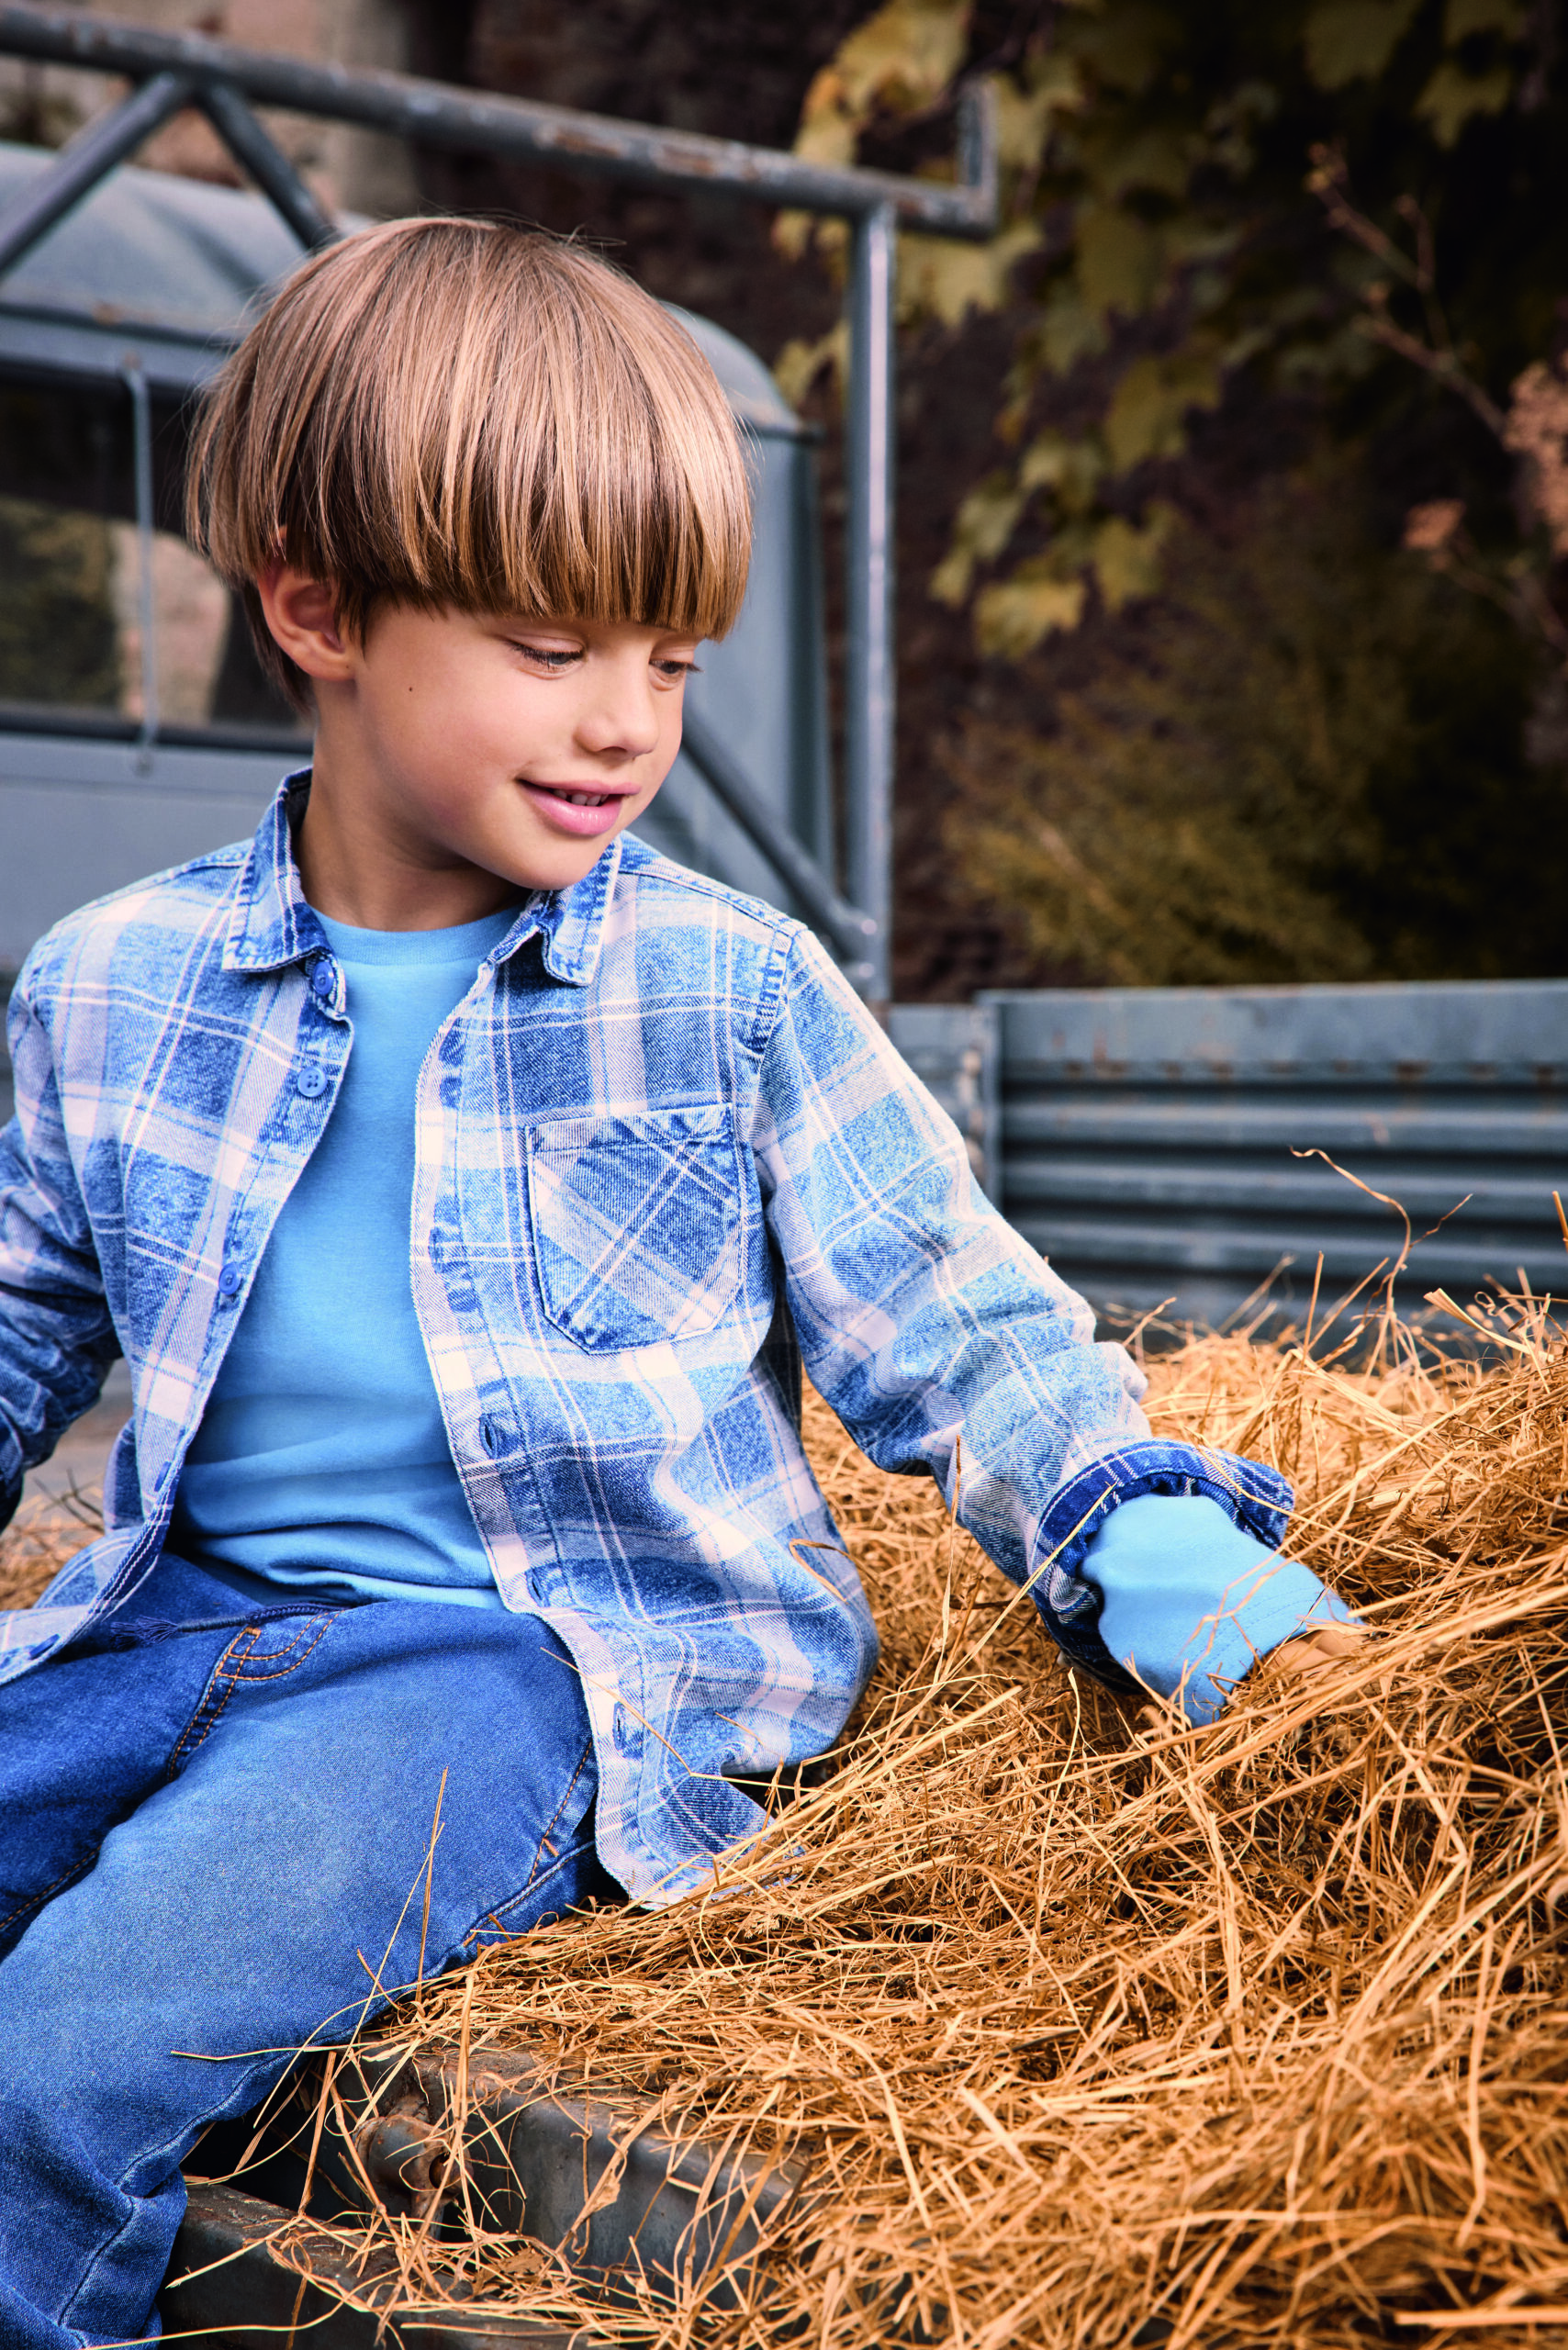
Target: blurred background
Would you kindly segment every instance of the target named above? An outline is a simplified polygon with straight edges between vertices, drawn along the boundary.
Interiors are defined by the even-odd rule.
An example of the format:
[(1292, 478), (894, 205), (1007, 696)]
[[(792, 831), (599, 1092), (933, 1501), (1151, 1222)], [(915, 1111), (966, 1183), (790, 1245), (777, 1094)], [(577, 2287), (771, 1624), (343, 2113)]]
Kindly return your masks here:
[[(1559, 609), (1568, 536), (1568, 128), (1562, 12), (1552, 0), (1200, 0), (796, 2), (682, 0), (129, 0), (95, 14), (442, 79), (903, 172), (951, 173), (954, 93), (964, 76), (991, 76), (1002, 105), (1003, 220), (986, 248), (904, 239), (901, 260), (896, 999), (954, 1002), (986, 988), (1523, 977), (1558, 972), (1568, 869), (1568, 633)], [(267, 123), (330, 207), (372, 216), (432, 207), (506, 210), (594, 238), (653, 289), (727, 328), (773, 369), (788, 398), (819, 431), (830, 655), (839, 632), (842, 231), (709, 196), (653, 195), (415, 149), (345, 127), (269, 116)], [(29, 499), (14, 461), (0, 486), (0, 698), (58, 700), (135, 714), (138, 683), (133, 525)], [(157, 544), (164, 722), (219, 715), (276, 725), (220, 592), (167, 530)], [(102, 76), (0, 61), (0, 135), (53, 147), (124, 91)], [(157, 170), (237, 185), (234, 164), (194, 112), (165, 125), (136, 160)]]
[[(897, 1043), (959, 1121), (979, 1178), (1014, 1225), (1114, 1321), (1312, 1318), (1322, 1297), (1384, 1294), (1417, 1315), (1563, 1282), (1568, 1108), (1568, 31), (1559, 0), (117, 0), (85, 16), (404, 74), (938, 181), (955, 177), (960, 92), (989, 86), (1000, 126), (1000, 213), (987, 242), (900, 236), (896, 408), (898, 609), (891, 1003), (870, 986)], [(37, 933), (82, 898), (249, 830), (308, 735), (267, 691), (232, 601), (181, 542), (178, 498), (191, 393), (301, 247), (195, 110), (175, 115), (0, 282), (0, 991)], [(316, 203), (352, 222), (426, 208), (504, 212), (590, 239), (693, 324), (758, 453), (759, 555), (745, 616), (694, 688), (693, 709), (820, 871), (845, 875), (846, 230), (708, 185), (658, 193), (262, 109)], [(129, 88), (104, 74), (0, 57), (0, 213)], [(812, 916), (706, 779), (681, 762), (643, 829), (674, 855)]]

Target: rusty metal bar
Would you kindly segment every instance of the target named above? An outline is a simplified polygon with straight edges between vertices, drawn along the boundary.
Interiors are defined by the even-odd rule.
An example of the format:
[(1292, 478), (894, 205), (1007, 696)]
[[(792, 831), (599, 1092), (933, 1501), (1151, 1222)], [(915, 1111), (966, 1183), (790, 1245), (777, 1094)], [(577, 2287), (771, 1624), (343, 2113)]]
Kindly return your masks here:
[(969, 124), (960, 135), (960, 163), (975, 174), (955, 185), (855, 169), (824, 167), (791, 153), (366, 69), (319, 65), (190, 33), (166, 33), (116, 23), (84, 11), (42, 9), (13, 0), (0, 7), (0, 52), (138, 78), (176, 73), (197, 84), (226, 83), (252, 102), (398, 133), (426, 145), (471, 150), (676, 191), (705, 184), (760, 203), (852, 218), (888, 207), (902, 226), (952, 238), (985, 239), (994, 231), (996, 201), (995, 146), (983, 93), (969, 96)]
[(275, 143), (231, 83), (204, 81), (197, 88), (197, 101), (228, 148), (307, 248), (316, 250), (341, 239), (343, 231), (319, 204), (286, 154)]

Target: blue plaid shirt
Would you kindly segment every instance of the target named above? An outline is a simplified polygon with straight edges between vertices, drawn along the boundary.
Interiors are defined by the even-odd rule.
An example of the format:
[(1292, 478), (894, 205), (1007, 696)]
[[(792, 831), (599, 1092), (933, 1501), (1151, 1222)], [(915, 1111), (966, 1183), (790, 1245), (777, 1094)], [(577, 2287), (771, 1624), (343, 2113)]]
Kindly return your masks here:
[[(640, 1899), (664, 1900), (709, 1878), (711, 1857), (760, 1823), (743, 1781), (821, 1752), (838, 1736), (877, 1657), (871, 1615), (801, 1447), (790, 1395), (796, 1342), (814, 1384), (879, 1466), (929, 1473), (1005, 1575), (1030, 1583), (1047, 1626), (1070, 1656), (1110, 1682), (1125, 1679), (1096, 1632), (1097, 1594), (1076, 1572), (1108, 1510), (1137, 1493), (1210, 1494), (1251, 1535), (1279, 1544), (1291, 1494), (1268, 1469), (1148, 1437), (1137, 1368), (977, 1191), (958, 1136), (809, 933), (775, 912), (665, 860), (626, 834), (575, 888), (529, 903), (436, 1038), (418, 1086), (411, 1287), (460, 1478), (506, 1606), (546, 1619), (581, 1672), (600, 1772), (597, 1830), (605, 1864)], [(289, 832), (292, 778), (252, 839), (123, 891), (61, 923), (28, 957), (9, 1011), (17, 1113), (0, 1136), (0, 1514), (124, 1353), (135, 1404), (106, 1477), (106, 1532), (67, 1563), (36, 1608), (0, 1615), (0, 1679), (24, 1671), (125, 1600), (157, 1561), (189, 1445), (278, 1214), (327, 1125), (352, 1045), (342, 976), (300, 888)]]

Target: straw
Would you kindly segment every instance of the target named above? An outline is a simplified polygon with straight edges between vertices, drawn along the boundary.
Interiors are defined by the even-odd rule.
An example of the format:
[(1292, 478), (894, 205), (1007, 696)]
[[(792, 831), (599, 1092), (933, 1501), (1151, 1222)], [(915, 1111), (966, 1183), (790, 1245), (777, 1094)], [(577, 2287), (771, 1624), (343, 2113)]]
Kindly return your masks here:
[[(1300, 1679), (1260, 1668), (1215, 1727), (1194, 1731), (1161, 1705), (1124, 1706), (1059, 1667), (1033, 1614), (946, 1518), (935, 1490), (875, 1472), (812, 1398), (808, 1443), (883, 1630), (884, 1663), (826, 1782), (784, 1810), (769, 1838), (720, 1864), (715, 1889), (661, 1912), (601, 1909), (487, 1951), (384, 2025), (432, 2049), (530, 2049), (562, 2089), (622, 2098), (664, 2130), (806, 2165), (807, 2189), (767, 2225), (767, 2288), (724, 2311), (688, 2279), (667, 2305), (634, 2277), (619, 2310), (579, 2290), (545, 2251), (475, 2217), (461, 2246), (388, 2219), (376, 2234), (398, 2249), (399, 2308), (570, 2323), (590, 2340), (864, 2349), (921, 2335), (976, 2350), (1145, 2343), (1327, 2346), (1484, 2334), (1500, 2347), (1568, 2338), (1568, 1359), (1540, 1301), (1476, 1312), (1495, 1342), (1485, 1361), (1383, 1326), (1371, 1353), (1344, 1349), (1344, 1324), (1302, 1348), (1202, 1336), (1149, 1362), (1155, 1431), (1249, 1452), (1298, 1482), (1294, 1549), (1360, 1606), (1378, 1634), (1356, 1657)], [(339, 2231), (302, 2228), (287, 2244), (301, 2267)]]

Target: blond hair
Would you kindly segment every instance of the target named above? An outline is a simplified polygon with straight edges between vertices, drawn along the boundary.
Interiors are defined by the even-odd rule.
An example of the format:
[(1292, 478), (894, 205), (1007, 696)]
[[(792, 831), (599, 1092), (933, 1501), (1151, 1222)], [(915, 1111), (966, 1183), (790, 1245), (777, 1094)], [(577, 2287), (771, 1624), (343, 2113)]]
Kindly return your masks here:
[(208, 386), (196, 433), (186, 502), (191, 540), (242, 598), (263, 666), (299, 707), (308, 707), (308, 685), (267, 632), (255, 583), (277, 559), (334, 587), (339, 626), (359, 643), (379, 605), (635, 622), (714, 638), (733, 626), (745, 592), (750, 545), (749, 485), (736, 427), (714, 373), (681, 326), (622, 273), (578, 245), (499, 223), (430, 218), (373, 227), (306, 262)]

